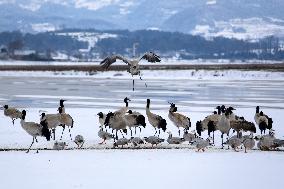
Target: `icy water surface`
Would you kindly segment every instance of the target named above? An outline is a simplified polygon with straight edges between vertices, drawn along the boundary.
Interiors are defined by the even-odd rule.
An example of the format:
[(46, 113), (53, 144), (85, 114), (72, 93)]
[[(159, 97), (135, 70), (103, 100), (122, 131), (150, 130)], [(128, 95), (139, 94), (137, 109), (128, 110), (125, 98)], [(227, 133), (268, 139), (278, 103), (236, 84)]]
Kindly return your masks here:
[(190, 107), (201, 108), (212, 107), (221, 104), (229, 104), (239, 108), (251, 108), (259, 105), (265, 108), (280, 109), (284, 109), (284, 80), (212, 80), (170, 79), (146, 79), (148, 87), (146, 88), (143, 81), (135, 80), (135, 92), (132, 91), (132, 79), (104, 78), (97, 78), (61, 77), (57, 78), (51, 77), (22, 77), (18, 76), (1, 77), (0, 84), (0, 104), (6, 103), (18, 107), (41, 108), (51, 108), (58, 104), (58, 99), (63, 98), (69, 100), (65, 103), (70, 107), (91, 108), (101, 108), (121, 106), (122, 99), (127, 96), (134, 100), (130, 104), (139, 108), (144, 108), (147, 97), (151, 99), (158, 105), (153, 108), (162, 109), (168, 106), (168, 102), (174, 102), (183, 108)]

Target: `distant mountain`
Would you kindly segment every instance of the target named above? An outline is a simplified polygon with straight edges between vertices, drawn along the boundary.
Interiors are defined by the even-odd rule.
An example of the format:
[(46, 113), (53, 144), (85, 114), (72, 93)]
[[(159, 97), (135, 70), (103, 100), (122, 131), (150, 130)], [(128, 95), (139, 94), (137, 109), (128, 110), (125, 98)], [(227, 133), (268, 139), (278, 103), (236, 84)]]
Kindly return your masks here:
[(47, 0), (43, 1), (39, 0), (0, 0), (0, 31), (11, 30), (20, 30), (26, 32), (36, 32), (60, 29), (65, 28), (81, 28), (85, 29), (89, 28), (102, 29), (127, 29), (131, 30), (148, 29), (152, 29), (170, 31), (175, 31), (200, 35), (210, 38), (216, 36), (234, 37), (240, 39), (255, 39), (264, 37), (269, 35), (284, 36), (284, 0), (182, 0), (90, 0)]

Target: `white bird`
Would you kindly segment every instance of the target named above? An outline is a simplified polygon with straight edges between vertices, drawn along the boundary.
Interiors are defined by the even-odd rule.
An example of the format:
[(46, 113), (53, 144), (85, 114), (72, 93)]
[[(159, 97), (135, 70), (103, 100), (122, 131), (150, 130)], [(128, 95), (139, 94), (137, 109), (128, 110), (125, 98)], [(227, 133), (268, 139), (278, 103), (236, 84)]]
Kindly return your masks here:
[(9, 105), (5, 105), (3, 106), (4, 110), (4, 115), (11, 118), (12, 120), (13, 125), (14, 125), (14, 121), (17, 119), (21, 119), (22, 115), (22, 114), (18, 109), (11, 107), (7, 106)]
[(33, 140), (28, 150), (27, 149), (27, 153), (29, 152), (31, 148), (34, 143), (35, 139), (37, 141), (36, 137), (41, 136), (41, 137), (45, 137), (48, 142), (50, 139), (50, 132), (47, 126), (47, 123), (44, 119), (40, 124), (33, 122), (26, 122), (25, 119), (26, 115), (26, 111), (24, 110), (23, 109), (22, 114), (21, 122), (20, 122), (22, 127), (27, 133), (33, 137)]
[[(111, 64), (115, 63), (117, 60), (121, 60), (128, 65), (128, 71), (131, 75), (132, 77), (135, 75), (139, 75), (141, 80), (142, 80), (140, 71), (139, 66), (139, 62), (143, 59), (147, 60), (149, 62), (153, 63), (160, 62), (161, 60), (159, 56), (152, 52), (147, 52), (139, 59), (134, 60), (130, 60), (120, 55), (114, 55), (106, 57), (100, 64), (101, 64), (103, 68), (107, 70)], [(134, 90), (134, 78), (133, 80), (133, 92)], [(145, 83), (146, 87), (148, 86)]]
[(78, 148), (82, 148), (83, 145), (85, 141), (83, 136), (81, 135), (77, 135), (75, 138), (74, 142), (75, 142), (76, 145), (77, 143)]

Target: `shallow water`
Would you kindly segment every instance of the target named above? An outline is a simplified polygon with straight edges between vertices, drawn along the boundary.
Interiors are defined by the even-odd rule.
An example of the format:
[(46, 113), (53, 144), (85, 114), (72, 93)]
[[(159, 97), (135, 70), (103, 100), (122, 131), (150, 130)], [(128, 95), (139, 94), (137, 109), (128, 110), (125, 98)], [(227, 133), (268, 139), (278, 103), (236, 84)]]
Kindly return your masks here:
[[(8, 76), (6, 77), (1, 77), (0, 84), (0, 104), (7, 104), (19, 107), (40, 108), (51, 108), (58, 104), (58, 99), (63, 98), (69, 100), (65, 103), (70, 107), (91, 108), (101, 108), (121, 106), (122, 99), (127, 96), (134, 100), (130, 103), (135, 107), (144, 108), (146, 100), (148, 97), (158, 105), (153, 108), (160, 109), (168, 106), (167, 102), (173, 102), (177, 104), (181, 107), (197, 107), (201, 108), (212, 107), (221, 104), (233, 105), (237, 108), (251, 108), (258, 105), (264, 108), (273, 109), (284, 109), (284, 80), (254, 80), (250, 79), (244, 80), (208, 80), (202, 79), (198, 80), (186, 79), (158, 79), (152, 80), (147, 78), (143, 81), (135, 80), (135, 92), (132, 91), (132, 82), (131, 78), (127, 79), (111, 78), (95, 78), (61, 77), (57, 78), (51, 77), (34, 77)], [(146, 82), (148, 87), (143, 84)]]

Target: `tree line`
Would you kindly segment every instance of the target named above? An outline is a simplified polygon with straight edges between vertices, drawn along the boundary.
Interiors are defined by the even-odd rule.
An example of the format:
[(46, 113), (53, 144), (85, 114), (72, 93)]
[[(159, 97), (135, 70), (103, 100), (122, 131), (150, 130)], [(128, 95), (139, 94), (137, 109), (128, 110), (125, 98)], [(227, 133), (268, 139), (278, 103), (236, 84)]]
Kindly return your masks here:
[[(198, 36), (176, 32), (170, 32), (147, 30), (132, 31), (124, 30), (111, 30), (101, 31), (92, 29), (88, 30), (71, 29), (61, 30), (62, 31), (32, 34), (28, 33), (21, 33), (20, 31), (8, 32), (4, 32), (0, 33), (0, 47), (3, 46), (7, 47), (7, 51), (11, 54), (18, 49), (31, 49), (37, 52), (44, 52), (49, 55), (52, 52), (63, 52), (69, 55), (76, 55), (77, 57), (91, 56), (96, 53), (102, 58), (107, 55), (112, 54), (119, 54), (131, 56), (134, 44), (136, 44), (136, 51), (138, 55), (148, 51), (154, 51), (165, 57), (171, 57), (177, 54), (183, 59), (194, 59), (198, 58), (211, 59), (219, 58), (230, 59), (261, 59), (282, 60), (284, 57), (284, 52), (280, 40), (276, 37), (270, 36), (258, 41), (253, 41), (232, 39), (221, 37), (217, 37), (208, 39)], [(114, 38), (103, 38), (99, 40), (91, 50), (91, 51), (83, 56), (80, 56), (80, 52), (79, 49), (87, 49), (88, 45), (88, 42), (80, 41), (67, 35), (57, 35), (62, 32), (66, 33), (77, 32), (91, 32), (99, 34), (106, 33), (116, 34), (118, 36)]]

